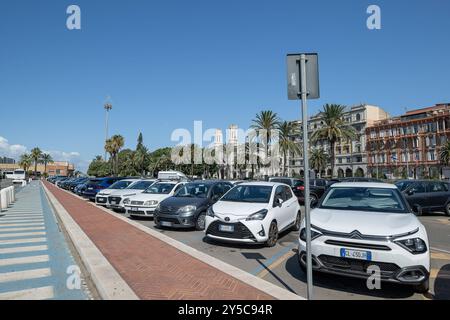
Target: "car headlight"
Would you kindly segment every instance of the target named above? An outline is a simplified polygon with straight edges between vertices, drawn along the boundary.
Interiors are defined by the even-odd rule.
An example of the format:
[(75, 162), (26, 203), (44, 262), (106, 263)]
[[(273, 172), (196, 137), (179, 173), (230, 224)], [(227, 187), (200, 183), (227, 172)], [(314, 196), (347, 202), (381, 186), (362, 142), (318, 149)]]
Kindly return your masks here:
[(145, 201), (144, 206), (153, 206), (159, 203), (157, 202), (159, 201), (153, 200), (148, 200), (150, 201)]
[(130, 204), (130, 200), (131, 199), (127, 198), (123, 200), (123, 204)]
[(423, 253), (427, 251), (427, 247), (425, 242), (422, 239), (418, 238), (410, 238), (412, 239), (408, 239), (395, 241), (395, 243), (407, 250), (413, 254), (419, 254)]
[[(321, 236), (322, 234), (320, 232), (314, 231), (316, 230), (311, 229), (311, 241)], [(306, 242), (306, 228), (302, 228), (300, 232), (300, 239), (305, 242)]]
[(196, 211), (197, 207), (192, 205), (189, 205), (182, 207), (179, 209), (178, 208), (178, 213), (189, 213), (195, 211)]
[(215, 214), (213, 210), (212, 206), (207, 209), (206, 215), (214, 218), (215, 216)]
[(266, 216), (268, 212), (268, 210), (266, 209), (262, 209), (264, 210), (261, 210), (252, 214), (246, 218), (246, 221), (263, 220)]

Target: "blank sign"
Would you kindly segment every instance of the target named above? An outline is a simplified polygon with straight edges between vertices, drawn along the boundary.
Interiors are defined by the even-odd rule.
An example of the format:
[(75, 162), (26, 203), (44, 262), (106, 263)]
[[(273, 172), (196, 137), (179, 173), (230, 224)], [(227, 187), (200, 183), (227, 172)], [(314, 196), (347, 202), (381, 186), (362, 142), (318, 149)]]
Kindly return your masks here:
[[(301, 99), (301, 90), (300, 67), (300, 58), (301, 54), (287, 54), (287, 71), (288, 93), (288, 100), (296, 100)], [(316, 99), (320, 98), (319, 87), (318, 58), (317, 53), (306, 53), (306, 81), (307, 99)]]

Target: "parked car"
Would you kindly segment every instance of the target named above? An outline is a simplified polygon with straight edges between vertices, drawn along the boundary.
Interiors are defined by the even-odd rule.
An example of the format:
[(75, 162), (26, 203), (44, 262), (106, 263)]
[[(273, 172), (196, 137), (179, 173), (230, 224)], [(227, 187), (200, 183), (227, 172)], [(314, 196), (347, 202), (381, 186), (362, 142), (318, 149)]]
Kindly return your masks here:
[(81, 177), (77, 179), (68, 184), (68, 190), (74, 192), (74, 191), (77, 186), (86, 182), (90, 179), (86, 177)]
[[(331, 186), (317, 206), (311, 212), (311, 250), (313, 261), (312, 270), (316, 271), (365, 279), (373, 274), (368, 267), (377, 266), (381, 272), (381, 281), (413, 285), (418, 292), (427, 292), (429, 287), (430, 257), (429, 245), (427, 233), (425, 228), (411, 210), (402, 194), (395, 185), (382, 183), (352, 182), (354, 183), (337, 183)], [(298, 257), (301, 268), (306, 271), (306, 238), (305, 221), (302, 221), (299, 243)]]
[(55, 185), (58, 187), (60, 187), (61, 184), (71, 178), (67, 177), (59, 177), (59, 178), (55, 180)]
[[(156, 179), (141, 179), (134, 182), (129, 185), (125, 188), (112, 191), (107, 198), (107, 207), (116, 211), (125, 212), (125, 209), (123, 201), (126, 197), (127, 198), (134, 196), (143, 192), (152, 185), (156, 182)], [(116, 183), (117, 184), (127, 180), (122, 180)], [(97, 194), (96, 200), (99, 196)]]
[(132, 184), (140, 180), (141, 179), (133, 178), (123, 178), (123, 179), (115, 182), (109, 186), (105, 189), (99, 191), (95, 196), (95, 203), (98, 205), (107, 207), (109, 205), (109, 201), (108, 197), (114, 192), (120, 190), (126, 189), (128, 187)]
[(123, 202), (128, 217), (153, 217), (154, 212), (159, 203), (164, 200), (174, 195), (186, 182), (170, 181), (160, 181), (153, 184), (141, 193), (125, 198)]
[(227, 192), (232, 188), (232, 184), (224, 181), (208, 180), (203, 181), (196, 181), (185, 184), (175, 195), (160, 202), (154, 212), (154, 221), (157, 227), (191, 228), (194, 227), (198, 230), (204, 230), (205, 226), (205, 222), (206, 212), (209, 207), (216, 202)]
[(450, 183), (442, 181), (420, 180), (415, 180), (411, 182), (411, 180), (404, 180), (394, 183), (401, 190), (409, 204), (416, 213), (416, 214), (421, 215), (425, 213), (438, 212), (443, 212), (448, 216), (450, 216)]
[(205, 233), (207, 237), (216, 240), (230, 242), (257, 243), (264, 243), (270, 247), (275, 246), (280, 232), (290, 229), (299, 230), (301, 219), (300, 205), (291, 188), (284, 184), (269, 182), (251, 182), (237, 185), (228, 192), (216, 203), (208, 209), (206, 218)]
[(348, 177), (344, 178), (338, 178), (334, 180), (337, 180), (339, 182), (378, 182), (382, 183), (383, 181), (379, 179), (366, 177)]
[(74, 188), (73, 192), (79, 196), (82, 196), (82, 194), (86, 189), (87, 184), (90, 180), (89, 178), (88, 180), (79, 184)]
[(113, 177), (106, 177), (104, 178), (97, 178), (91, 179), (87, 182), (85, 187), (83, 191), (81, 192), (81, 196), (90, 200), (91, 201), (95, 201), (95, 198), (97, 194), (100, 190), (103, 190), (108, 188), (114, 183), (120, 180), (122, 180), (125, 178)]
[[(292, 189), (298, 200), (300, 204), (304, 205), (305, 201), (305, 197), (304, 192), (305, 189), (304, 184), (304, 180), (300, 179), (285, 177), (271, 177), (268, 182), (272, 182), (283, 183), (289, 185)], [(315, 203), (321, 198), (325, 191), (325, 187), (320, 187), (310, 183), (310, 204)], [(315, 180), (310, 180), (313, 182)]]

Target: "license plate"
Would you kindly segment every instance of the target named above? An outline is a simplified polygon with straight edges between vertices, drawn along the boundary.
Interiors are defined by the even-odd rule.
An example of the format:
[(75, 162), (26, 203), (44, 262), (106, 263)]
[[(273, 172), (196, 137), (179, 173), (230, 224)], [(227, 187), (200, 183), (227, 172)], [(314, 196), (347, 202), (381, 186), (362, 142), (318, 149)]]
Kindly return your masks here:
[(86, 189), (90, 190), (93, 190), (93, 187), (89, 187)]
[(234, 232), (234, 226), (230, 225), (219, 225), (219, 231), (226, 232)]
[(172, 226), (172, 222), (162, 221), (159, 223), (163, 226), (170, 227)]
[(136, 207), (131, 207), (131, 211), (138, 211), (138, 208)]
[(370, 251), (365, 251), (346, 249), (342, 248), (341, 250), (340, 248), (340, 256), (346, 258), (350, 258), (362, 260), (371, 261), (372, 259), (372, 255)]

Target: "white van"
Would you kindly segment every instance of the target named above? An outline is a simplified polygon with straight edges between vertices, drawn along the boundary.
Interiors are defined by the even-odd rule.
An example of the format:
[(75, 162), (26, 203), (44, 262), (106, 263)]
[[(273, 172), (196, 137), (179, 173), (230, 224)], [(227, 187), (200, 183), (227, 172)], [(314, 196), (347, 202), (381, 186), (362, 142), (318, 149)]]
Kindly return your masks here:
[(26, 174), (25, 170), (21, 169), (15, 169), (12, 178), (13, 179), (13, 183), (21, 183), (26, 180)]

